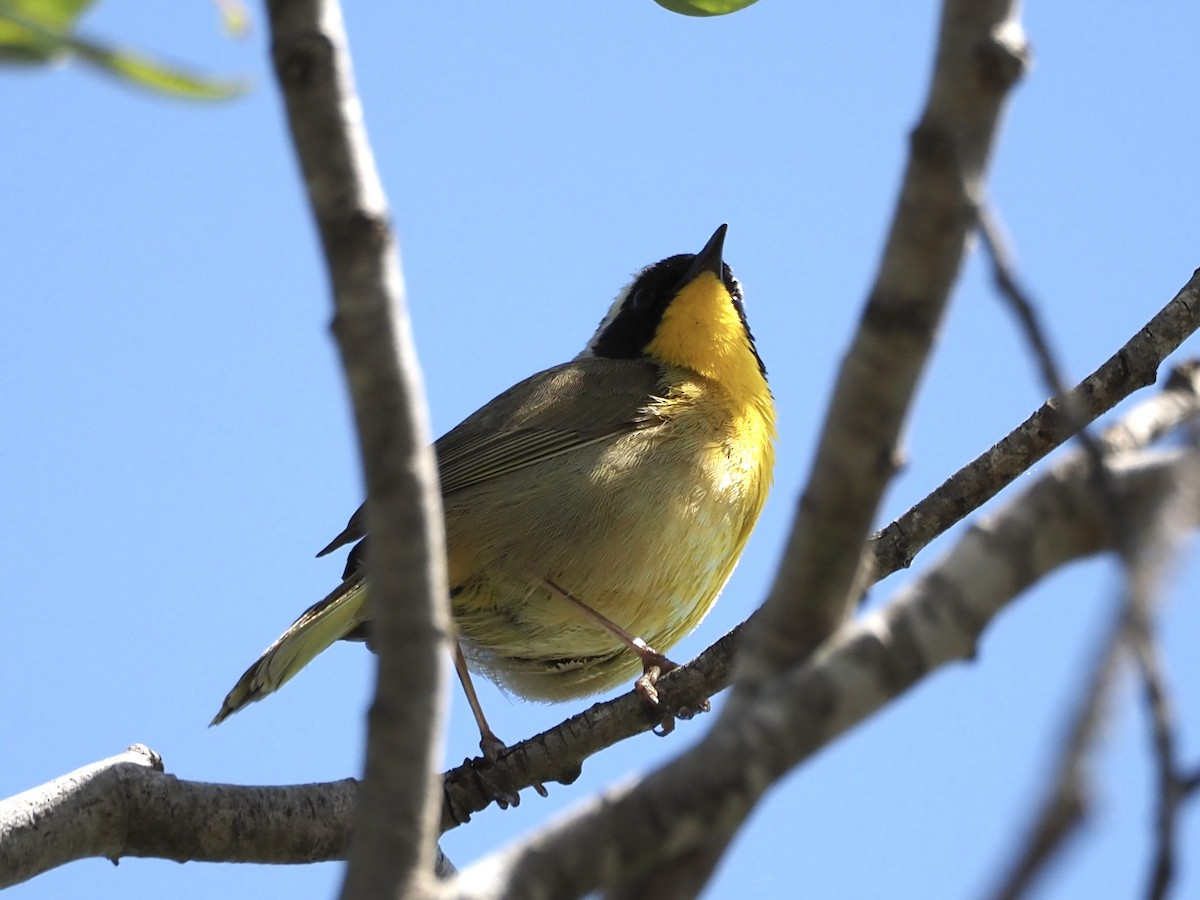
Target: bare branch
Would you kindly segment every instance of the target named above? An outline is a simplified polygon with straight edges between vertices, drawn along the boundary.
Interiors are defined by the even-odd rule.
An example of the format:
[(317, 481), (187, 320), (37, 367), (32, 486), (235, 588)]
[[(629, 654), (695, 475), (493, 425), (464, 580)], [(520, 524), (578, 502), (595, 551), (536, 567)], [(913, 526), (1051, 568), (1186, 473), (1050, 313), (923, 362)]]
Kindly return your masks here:
[[(943, 532), (989, 500), (1045, 456), (1071, 438), (1076, 427), (1063, 413), (1064, 400), (1056, 396), (991, 448), (957, 472), (914, 507), (882, 530), (873, 542), (875, 581), (911, 564), (917, 553)], [(1174, 298), (1111, 357), (1071, 391), (1069, 402), (1075, 404), (1086, 422), (1094, 421), (1135, 391), (1154, 382), (1162, 361), (1200, 327), (1200, 270), (1196, 271)], [(1136, 447), (1141, 437), (1109, 433), (1103, 440), (1113, 450), (1129, 449), (1131, 439)], [(1196, 384), (1194, 370), (1182, 374), (1189, 383)], [(1181, 402), (1189, 402), (1181, 392), (1177, 395)]]
[(992, 896), (996, 900), (1013, 900), (1024, 895), (1048, 862), (1065, 847), (1068, 837), (1073, 834), (1085, 815), (1090, 802), (1086, 767), (1104, 721), (1116, 676), (1127, 619), (1122, 607), (1115, 616), (1097, 650), (1078, 702), (1045, 794), (1033, 823)]
[(235, 786), (182, 781), (163, 773), (162, 758), (140, 744), (123, 753), (82, 768), (0, 803), (0, 888), (21, 882), (62, 864), (85, 857), (151, 857), (185, 861), (295, 863), (344, 858), (357, 786), (353, 780), (324, 784), (272, 787)]
[(1167, 896), (1176, 870), (1176, 850), (1179, 818), (1184, 794), (1185, 777), (1178, 764), (1174, 714), (1165, 668), (1153, 633), (1158, 589), (1185, 533), (1187, 516), (1179, 507), (1187, 503), (1189, 496), (1200, 492), (1200, 483), (1180, 482), (1175, 496), (1164, 499), (1162, 511), (1149, 522), (1140, 523), (1135, 532), (1139, 543), (1132, 547), (1127, 608), (1127, 642), (1132, 650), (1141, 684), (1151, 736), (1151, 747), (1157, 776), (1155, 846), (1146, 896), (1158, 900)]
[[(1000, 293), (1014, 310), (1026, 339), (1033, 351), (1041, 377), (1051, 396), (1063, 398), (1061, 407), (1063, 414), (1092, 463), (1095, 477), (1102, 479), (1100, 487), (1104, 488), (1104, 452), (1087, 429), (1087, 415), (1077, 408), (1073, 395), (1068, 392), (1066, 381), (1034, 303), (1019, 285), (1011, 252), (1003, 235), (997, 215), (988, 205), (982, 203), (978, 210), (978, 227), (992, 264), (994, 280)], [(1119, 510), (1114, 509), (1114, 521), (1119, 522)]]
[[(977, 636), (996, 612), (1033, 581), (1067, 561), (1105, 548), (1107, 531), (1101, 504), (1087, 487), (1078, 455), (1062, 461), (1026, 492), (965, 536), (952, 552), (887, 608), (851, 626), (769, 698), (780, 709), (751, 716), (744, 736), (726, 734), (717, 747), (706, 741), (697, 766), (680, 775), (679, 796), (694, 807), (703, 824), (679, 837), (662, 820), (630, 813), (624, 790), (598, 802), (621, 841), (644, 824), (656, 832), (638, 852), (647, 853), (658, 838), (675, 840), (680, 854), (707, 852), (689, 844), (700, 836), (711, 841), (715, 827), (705, 794), (714, 789), (713, 779), (726, 772), (749, 804), (765, 786), (765, 778), (810, 754), (940, 664), (971, 655)], [(295, 863), (340, 858), (344, 852), (357, 785), (354, 781), (278, 788), (212, 785), (178, 780), (149, 768), (154, 755), (144, 751), (93, 766), (0, 804), (0, 884), (14, 883), (71, 860), (92, 856), (149, 856), (176, 859)], [(533, 772), (555, 772), (557, 752), (573, 752), (569, 742), (589, 732), (586, 715), (516, 749)], [(1127, 464), (1115, 476), (1125, 492), (1147, 491), (1172, 459), (1160, 457), (1146, 462), (1140, 471)], [(766, 771), (742, 765), (754, 756), (741, 741), (768, 740), (774, 754)], [(636, 699), (625, 698), (589, 711), (600, 721), (617, 715), (605, 709)], [(1180, 781), (1183, 796), (1200, 791), (1200, 773)], [(593, 829), (577, 852), (593, 857), (597, 839)], [(462, 892), (480, 897), (478, 869)], [(594, 858), (580, 868), (580, 878), (597, 878)], [(724, 803), (722, 810), (736, 813), (742, 801)], [(720, 821), (736, 825), (736, 815)], [(515, 865), (519, 851), (505, 865)]]
[[(1109, 519), (1116, 546), (1126, 563), (1126, 587), (1113, 615), (1077, 708), (1037, 817), (994, 897), (1008, 900), (1024, 895), (1045, 866), (1058, 853), (1085, 816), (1090, 802), (1088, 763), (1095, 748), (1116, 677), (1122, 649), (1131, 647), (1142, 671), (1154, 732), (1159, 774), (1158, 841), (1151, 896), (1163, 897), (1171, 876), (1179, 781), (1173, 755), (1173, 739), (1164, 685), (1151, 635), (1151, 614), (1154, 598), (1165, 572), (1167, 560), (1191, 521), (1198, 493), (1194, 469), (1181, 470), (1177, 479), (1159, 486), (1157, 492), (1135, 495), (1115, 493), (1115, 483), (1097, 484), (1110, 509)], [(1121, 522), (1114, 522), (1111, 511), (1115, 507), (1121, 510)], [(1096, 463), (1088, 456), (1094, 473)]]
[(1127, 590), (1080, 711), (1057, 778), (1028, 848), (1001, 896), (1018, 897), (1081, 819), (1088, 801), (1084, 771), (1086, 759), (1096, 739), (1100, 714), (1114, 681), (1118, 648), (1130, 645), (1139, 669), (1152, 733), (1158, 783), (1155, 857), (1147, 897), (1164, 898), (1173, 876), (1180, 779), (1175, 764), (1173, 719), (1165, 676), (1153, 636), (1153, 600), (1165, 566), (1164, 557), (1172, 552), (1179, 536), (1170, 527), (1171, 518), (1167, 509), (1136, 529), (1117, 498), (1105, 461), (1104, 448), (1089, 433), (1082, 414), (1066, 391), (1061, 372), (1033, 302), (1019, 286), (1012, 258), (994, 213), (985, 206), (979, 211), (979, 229), (991, 259), (996, 287), (1014, 309), (1052, 395), (1064, 397), (1063, 412), (1089, 458), (1099, 488), (1108, 499), (1112, 526), (1126, 571)]
[(1153, 638), (1147, 611), (1132, 617), (1129, 636), (1139, 668), (1148, 717), (1150, 721), (1157, 782), (1155, 826), (1155, 851), (1146, 896), (1158, 900), (1166, 897), (1175, 872), (1175, 848), (1177, 843), (1178, 817), (1182, 805), (1184, 780), (1177, 765), (1174, 717), (1166, 677), (1156, 643)]
[(1200, 766), (1182, 780), (1181, 789), (1184, 798), (1191, 797), (1192, 794), (1200, 792)]
[[(734, 728), (718, 728), (678, 760), (634, 784), (615, 789), (547, 831), (465, 871), (453, 887), (454, 897), (520, 897), (579, 896), (603, 886), (624, 883), (631, 873), (649, 873), (657, 860), (681, 857), (735, 828), (766, 788), (790, 768), (946, 662), (972, 657), (979, 635), (997, 612), (1037, 579), (1069, 561), (1113, 547), (1106, 504), (1097, 493), (1078, 452), (1058, 464), (1020, 496), (966, 534), (951, 552), (882, 610), (845, 626), (804, 665), (776, 680), (751, 703), (734, 712)], [(1200, 462), (1193, 454), (1169, 453), (1114, 460), (1114, 479), (1126, 503), (1136, 507), (1136, 496), (1157, 497), (1173, 486), (1179, 470), (1195, 471)], [(1200, 503), (1192, 496), (1188, 514), (1193, 528), (1200, 519)]]
[[(1052, 448), (1041, 442), (1049, 437), (1060, 443), (1071, 437), (1055, 404), (1050, 402), (985, 454), (957, 473), (934, 493), (941, 501), (923, 500), (885, 529), (875, 544), (878, 560), (907, 559), (974, 509), (945, 502), (957, 492), (980, 503), (987, 499)], [(593, 706), (549, 730), (513, 746), (498, 763), (504, 783), (523, 789), (536, 782), (572, 783), (586, 758), (620, 741), (652, 729), (659, 719), (631, 694)], [(1097, 416), (1132, 392), (1135, 386), (1155, 381), (1135, 379), (1122, 388), (1118, 375), (1146, 369), (1157, 354), (1171, 352), (1200, 322), (1200, 276), (1198, 272), (1184, 289), (1111, 359), (1074, 389), (1090, 416)], [(1162, 392), (1143, 401), (1105, 431), (1099, 440), (1107, 453), (1125, 452), (1147, 446), (1200, 412), (1200, 363), (1190, 362), (1175, 367)], [(732, 662), (745, 625), (741, 624), (687, 664), (664, 678), (658, 686), (662, 702), (670, 709), (691, 708), (729, 685)], [(471, 762), (445, 773), (442, 831), (452, 829), (492, 803), (491, 794), (479, 781)], [(885, 567), (879, 578), (894, 570)]]
[[(1026, 339), (1034, 352), (1042, 380), (1053, 396), (1064, 398), (1067, 394), (1066, 383), (1051, 347), (1049, 340), (1033, 302), (1018, 284), (1012, 253), (1004, 236), (996, 213), (985, 203), (978, 208), (978, 227), (993, 268), (993, 278), (1000, 293), (1014, 310)], [(1079, 427), (1083, 416), (1074, 414), (1069, 396), (1063, 406), (1072, 424)]]
[[(116, 862), (124, 856), (175, 860), (272, 864), (303, 864), (345, 859), (359, 786), (356, 780), (288, 786), (244, 786), (185, 781), (165, 773), (160, 755), (138, 743), (119, 755), (88, 765), (0, 803), (0, 889), (31, 879), (66, 862), (100, 856)], [(457, 874), (456, 868), (438, 847), (433, 872), (441, 879)]]
[(911, 137), (909, 159), (880, 268), (849, 351), (844, 360), (822, 430), (822, 436), (776, 580), (748, 638), (753, 644), (739, 659), (738, 687), (730, 702), (735, 705), (741, 685), (748, 689), (801, 661), (845, 619), (856, 600), (855, 577), (861, 578), (862, 551), (884, 490), (895, 470), (900, 430), (963, 259), (983, 188), (983, 178), (1005, 100), (1027, 64), (1027, 49), (1013, 0), (948, 0), (943, 7), (934, 72), (925, 110)]
[[(1128, 618), (1122, 608), (1107, 632), (1094, 663), (1061, 755), (1059, 766), (1042, 803), (1041, 811), (1020, 855), (1001, 887), (998, 897), (1015, 898), (1023, 894), (1048, 861), (1056, 855), (1079, 825), (1091, 800), (1085, 769), (1098, 738), (1117, 673), (1119, 652), (1128, 631)], [(1012, 309), (1036, 361), (1042, 379), (1052, 397), (1063, 398), (1059, 408), (1069, 430), (1075, 434), (1090, 463), (1092, 476), (1108, 502), (1110, 524), (1120, 536), (1117, 542), (1131, 575), (1134, 560), (1105, 461), (1104, 451), (1086, 428), (1086, 415), (1069, 392), (1034, 303), (1019, 285), (1012, 256), (997, 217), (985, 204), (979, 208), (979, 231), (991, 262), (996, 289)]]
[(353, 402), (368, 492), (373, 637), (378, 656), (376, 691), (370, 710), (365, 782), (343, 896), (380, 896), (416, 879), (427, 879), (433, 867), (438, 796), (432, 774), (439, 758), (449, 640), (444, 542), (439, 495), (420, 380), (388, 209), (366, 136), (361, 105), (355, 91), (346, 34), (337, 0), (274, 0), (268, 4), (275, 70), (328, 266), (336, 307), (334, 327)]
[(1105, 450), (1089, 431), (1087, 416), (1078, 406), (1067, 389), (1062, 370), (1051, 348), (1051, 342), (1033, 301), (1019, 285), (1012, 256), (994, 211), (985, 204), (978, 209), (979, 229), (992, 264), (994, 280), (1000, 293), (1014, 310), (1026, 339), (1033, 351), (1043, 381), (1052, 397), (1062, 397), (1062, 413), (1091, 462), (1093, 475), (1100, 489), (1109, 499), (1111, 518), (1118, 535), (1119, 555), (1128, 568), (1136, 565), (1133, 535), (1125, 527), (1126, 518), (1120, 508), (1105, 465)]

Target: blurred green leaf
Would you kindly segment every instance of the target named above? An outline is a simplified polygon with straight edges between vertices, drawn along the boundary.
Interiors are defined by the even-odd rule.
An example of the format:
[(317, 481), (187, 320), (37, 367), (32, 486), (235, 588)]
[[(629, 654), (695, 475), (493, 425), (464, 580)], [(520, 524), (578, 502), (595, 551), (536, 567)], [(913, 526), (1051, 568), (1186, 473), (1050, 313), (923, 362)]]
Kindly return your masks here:
[(0, 62), (10, 64), (23, 63), (28, 64), (49, 62), (57, 55), (61, 55), (61, 41), (57, 39), (44, 39), (36, 32), (18, 23), (8, 20), (0, 11)]
[(0, 0), (0, 63), (45, 63), (75, 57), (131, 84), (175, 97), (197, 100), (223, 100), (243, 93), (247, 87), (244, 81), (208, 78), (136, 53), (76, 36), (73, 32), (77, 18), (92, 4), (93, 0)]
[(714, 16), (723, 15), (738, 11), (755, 3), (758, 0), (654, 0), (657, 4), (670, 11), (689, 16)]
[(45, 63), (65, 54), (60, 35), (70, 31), (79, 15), (91, 5), (92, 0), (0, 0), (0, 61), (12, 63)]
[(134, 84), (169, 95), (192, 100), (219, 100), (228, 99), (245, 92), (248, 86), (245, 81), (211, 78), (188, 72), (178, 67), (163, 64), (133, 52), (105, 46), (80, 39), (69, 39), (69, 46), (79, 58)]
[(82, 13), (92, 5), (93, 0), (3, 0), (0, 4), (0, 12), (7, 13), (53, 31), (65, 32), (70, 30)]

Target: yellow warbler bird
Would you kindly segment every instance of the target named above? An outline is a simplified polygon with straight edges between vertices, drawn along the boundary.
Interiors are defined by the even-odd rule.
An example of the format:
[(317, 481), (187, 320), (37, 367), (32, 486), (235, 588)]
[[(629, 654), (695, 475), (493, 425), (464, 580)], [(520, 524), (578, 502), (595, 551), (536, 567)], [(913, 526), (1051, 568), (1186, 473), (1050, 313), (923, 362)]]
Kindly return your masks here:
[[(596, 693), (634, 677), (674, 666), (654, 648), (667, 649), (695, 628), (712, 606), (738, 560), (767, 496), (774, 460), (775, 408), (744, 310), (742, 289), (722, 257), (726, 226), (722, 224), (699, 253), (672, 256), (642, 270), (618, 296), (585, 349), (571, 361), (538, 373), (500, 394), (435, 443), (443, 499), (452, 615), (458, 632), (457, 665), (487, 748), (503, 747), (488, 727), (469, 684), (468, 665), (523, 698), (557, 701)], [(340, 586), (308, 610), (250, 667), (229, 693), (212, 724), (279, 688), (335, 640), (368, 636), (365, 510), (360, 507), (343, 531), (318, 556), (355, 541)], [(652, 682), (643, 675), (638, 684), (653, 698)]]

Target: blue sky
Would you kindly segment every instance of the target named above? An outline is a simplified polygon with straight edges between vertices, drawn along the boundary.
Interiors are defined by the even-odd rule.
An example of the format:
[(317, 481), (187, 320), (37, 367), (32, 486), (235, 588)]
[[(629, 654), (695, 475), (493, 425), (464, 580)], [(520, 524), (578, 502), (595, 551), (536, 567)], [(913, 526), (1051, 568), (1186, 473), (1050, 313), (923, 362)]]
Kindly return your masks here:
[[(0, 556), (4, 569), (0, 795), (9, 795), (143, 741), (181, 778), (254, 784), (330, 780), (359, 772), (371, 657), (358, 646), (335, 647), (277, 695), (211, 730), (205, 726), (243, 667), (340, 575), (340, 561), (312, 559), (363, 498), (346, 400), (331, 338), (325, 280), (267, 62), (262, 22), (244, 43), (224, 39), (211, 6), (106, 0), (87, 21), (89, 30), (256, 83), (243, 100), (202, 107), (152, 98), (77, 68), (2, 72), (5, 322), (0, 332)], [(832, 378), (872, 278), (928, 73), (938, 7), (930, 3), (841, 8), (767, 0), (729, 19), (688, 20), (640, 0), (619, 4), (479, 4), (466, 15), (428, 4), (352, 4), (347, 16), (367, 121), (393, 210), (435, 431), (441, 433), (517, 379), (575, 355), (631, 273), (660, 257), (698, 249), (719, 223), (729, 222), (726, 256), (746, 287), (748, 312), (781, 409), (776, 488), (740, 567), (713, 615), (671, 656), (687, 659), (745, 617), (763, 597), (806, 472)], [(709, 896), (889, 898), (978, 897), (1012, 848), (1044, 777), (1115, 589), (1114, 568), (1103, 560), (1072, 566), (1020, 600), (985, 635), (977, 661), (941, 672), (792, 774), (765, 799), (720, 869)], [(1165, 0), (1150, 7), (1084, 15), (1061, 4), (1031, 4), (1025, 19), (1037, 62), (1015, 95), (995, 155), (990, 190), (1071, 380), (1093, 369), (1150, 318), (1200, 265), (1195, 48), (1200, 8), (1188, 0)], [(1044, 401), (1028, 355), (975, 256), (967, 264), (908, 429), (908, 465), (888, 495), (881, 523), (894, 518)], [(1152, 812), (1145, 722), (1124, 690), (1099, 761), (1096, 815), (1037, 897), (1136, 896), (1146, 870)], [(331, 895), (341, 880), (339, 864), (282, 868), (89, 859), (12, 890), (13, 898)], [(587, 762), (581, 780), (507, 812), (488, 810), (443, 843), (460, 866), (617, 778), (667, 759), (705, 729), (701, 718), (664, 740), (646, 734)], [(1189, 760), (1200, 758), (1199, 567), (1186, 563), (1167, 602), (1163, 633)], [(582, 708), (525, 704), (482, 686), (493, 725), (510, 742), (538, 732)], [(447, 763), (474, 753), (477, 738), (462, 699), (453, 696)], [(1182, 857), (1180, 897), (1200, 895), (1200, 857)], [(1180, 846), (1200, 847), (1200, 812), (1187, 815)], [(872, 590), (871, 602), (884, 602), (909, 576), (901, 573)]]

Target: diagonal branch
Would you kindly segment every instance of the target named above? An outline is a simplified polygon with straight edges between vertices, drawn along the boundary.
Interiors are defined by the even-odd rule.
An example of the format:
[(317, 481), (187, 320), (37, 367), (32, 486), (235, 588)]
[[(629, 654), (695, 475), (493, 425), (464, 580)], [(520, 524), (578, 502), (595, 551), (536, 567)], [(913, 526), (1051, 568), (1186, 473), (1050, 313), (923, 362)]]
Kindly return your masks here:
[(850, 348), (840, 370), (815, 457), (776, 579), (751, 631), (727, 712), (739, 702), (738, 694), (802, 661), (848, 616), (864, 579), (862, 552), (883, 493), (896, 468), (901, 429), (963, 260), (984, 188), (984, 176), (1006, 99), (1027, 65), (1028, 52), (1014, 0), (948, 0), (943, 5), (933, 77), (922, 117), (911, 135), (909, 159), (879, 270)]
[(1067, 394), (1061, 371), (1034, 303), (1018, 283), (1012, 257), (996, 215), (985, 205), (979, 210), (979, 230), (991, 261), (997, 289), (1015, 312), (1036, 359), (1042, 378), (1054, 396), (1064, 397), (1062, 412), (1087, 456), (1098, 489), (1108, 500), (1110, 525), (1125, 573), (1126, 588), (1099, 654), (1066, 741), (1057, 772), (1026, 845), (996, 896), (1011, 899), (1022, 895), (1081, 823), (1091, 799), (1087, 771), (1116, 679), (1121, 649), (1131, 648), (1139, 669), (1152, 730), (1158, 781), (1158, 807), (1155, 858), (1147, 897), (1164, 898), (1173, 877), (1180, 781), (1175, 760), (1175, 733), (1166, 680), (1153, 636), (1153, 606), (1170, 555), (1174, 553), (1180, 534), (1173, 524), (1170, 498), (1165, 497), (1153, 517), (1136, 524), (1119, 501), (1106, 460), (1106, 449), (1087, 430), (1085, 417)]
[(1127, 619), (1122, 608), (1110, 624), (1098, 648), (1063, 740), (1058, 759), (1032, 825), (992, 896), (997, 900), (1014, 900), (1025, 895), (1038, 874), (1043, 871), (1050, 860), (1065, 847), (1067, 840), (1082, 822), (1089, 802), (1089, 788), (1086, 768), (1106, 717), (1109, 701), (1115, 684)]
[[(811, 470), (797, 508), (780, 566), (767, 598), (749, 624), (735, 674), (734, 690), (713, 728), (712, 741), (722, 740), (721, 730), (738, 731), (756, 696), (777, 678), (803, 662), (847, 618), (870, 576), (869, 555), (862, 553), (885, 490), (896, 470), (902, 428), (965, 255), (968, 239), (984, 189), (984, 176), (1006, 99), (1027, 66), (1028, 52), (1015, 0), (945, 0), (942, 13), (933, 75), (925, 109), (911, 137), (909, 159), (879, 270), (835, 384)], [(728, 831), (713, 830), (702, 865), (711, 867), (742, 818), (731, 814)], [(696, 866), (696, 860), (664, 863), (681, 879), (683, 868)], [(668, 805), (648, 811), (654, 817), (670, 816)], [(645, 877), (662, 882), (671, 878), (657, 869)], [(637, 891), (640, 877), (628, 887)]]
[[(971, 655), (977, 638), (995, 613), (1028, 585), (1069, 560), (1105, 549), (1106, 521), (1077, 454), (1062, 461), (1034, 485), (964, 537), (947, 556), (888, 607), (846, 629), (775, 696), (782, 707), (778, 721), (764, 712), (767, 728), (755, 716), (748, 740), (768, 739), (779, 757), (773, 766), (803, 759), (942, 663)], [(76, 772), (0, 803), (0, 886), (23, 881), (62, 863), (81, 858), (139, 856), (186, 860), (298, 863), (343, 858), (358, 786), (354, 781), (284, 787), (214, 785), (181, 780), (161, 773), (154, 755), (140, 749)], [(556, 753), (589, 727), (585, 715), (519, 747), (536, 774), (554, 771)], [(746, 774), (739, 755), (746, 752), (735, 734), (728, 758), (711, 762), (714, 771), (697, 782), (681, 784), (682, 796), (702, 809), (707, 780), (722, 773)], [(1170, 459), (1159, 457), (1138, 470), (1127, 464), (1116, 476), (1126, 491), (1139, 492), (1154, 484)], [(1200, 791), (1200, 772), (1181, 779), (1183, 797)], [(614, 827), (623, 832), (633, 823), (655, 822), (617, 815)], [(594, 716), (620, 718), (603, 710), (637, 698), (593, 707)], [(1132, 418), (1156, 418), (1146, 403)], [(587, 860), (581, 872), (594, 872), (597, 860)]]
[[(1035, 461), (1049, 452), (1048, 440), (1066, 441), (1073, 435), (1052, 400), (990, 450), (954, 475), (935, 492), (938, 501), (923, 500), (886, 528), (874, 545), (879, 560), (911, 556), (974, 510), (949, 501), (957, 492), (977, 502), (989, 499)], [(552, 728), (513, 746), (498, 762), (504, 782), (522, 788), (538, 782), (572, 783), (586, 758), (620, 741), (652, 729), (659, 718), (631, 693), (590, 707)], [(1080, 400), (1101, 398), (1085, 406), (1089, 416), (1099, 416), (1145, 382), (1138, 377), (1122, 383), (1119, 376), (1151, 366), (1155, 357), (1173, 351), (1200, 322), (1200, 273), (1118, 353), (1073, 390)], [(1106, 453), (1120, 453), (1146, 447), (1200, 413), (1200, 363), (1190, 362), (1176, 366), (1162, 391), (1133, 408), (1103, 433), (1099, 440)], [(680, 669), (663, 678), (658, 686), (662, 702), (672, 709), (689, 708), (729, 686), (733, 659), (746, 624), (741, 624)], [(491, 804), (491, 794), (477, 776), (474, 760), (445, 773), (442, 831), (454, 828)]]
[[(916, 554), (950, 526), (984, 504), (1049, 453), (1067, 441), (1081, 423), (1071, 421), (1062, 411), (1067, 403), (1079, 410), (1083, 423), (1094, 421), (1136, 390), (1154, 383), (1162, 361), (1200, 327), (1200, 270), (1196, 271), (1171, 301), (1114, 354), (1071, 391), (1069, 398), (1052, 398), (1017, 428), (951, 477), (902, 516), (883, 529), (873, 541), (875, 581), (910, 565)], [(1113, 450), (1128, 449), (1128, 439), (1120, 434), (1111, 434), (1102, 439)]]
[[(1124, 651), (1131, 649), (1141, 671), (1153, 729), (1159, 780), (1156, 853), (1148, 896), (1164, 897), (1174, 866), (1175, 829), (1182, 781), (1174, 760), (1174, 737), (1164, 683), (1150, 632), (1150, 620), (1155, 592), (1163, 577), (1168, 557), (1195, 520), (1195, 504), (1200, 492), (1196, 470), (1188, 468), (1156, 493), (1130, 499), (1128, 492), (1117, 497), (1126, 521), (1109, 526), (1115, 545), (1127, 560), (1126, 594), (1117, 603), (1077, 703), (1036, 816), (992, 896), (999, 900), (1011, 900), (1026, 895), (1036, 879), (1081, 825), (1090, 804), (1089, 764), (1098, 743)], [(1102, 496), (1108, 496), (1105, 487), (1096, 485)], [(1136, 546), (1126, 543), (1136, 535)]]
[[(974, 657), (982, 630), (1013, 598), (1048, 573), (1074, 560), (1115, 547), (1105, 499), (1096, 489), (1082, 455), (1074, 453), (1055, 466), (1026, 491), (967, 533), (951, 552), (880, 611), (846, 625), (804, 665), (772, 683), (739, 721), (741, 729), (717, 729), (681, 758), (685, 764), (666, 766), (636, 783), (613, 790), (549, 829), (465, 871), (451, 887), (452, 896), (467, 898), (581, 896), (602, 886), (622, 884), (631, 872), (649, 872), (663, 854), (679, 858), (735, 826), (769, 785), (811, 754), (946, 663)], [(1200, 458), (1193, 452), (1140, 453), (1113, 461), (1113, 478), (1127, 509), (1149, 510), (1159, 499), (1198, 474)], [(1191, 528), (1200, 522), (1200, 499), (1191, 494), (1186, 507)], [(674, 801), (670, 819), (654, 817), (657, 802)]]

